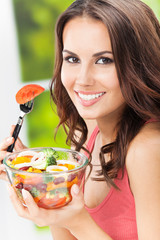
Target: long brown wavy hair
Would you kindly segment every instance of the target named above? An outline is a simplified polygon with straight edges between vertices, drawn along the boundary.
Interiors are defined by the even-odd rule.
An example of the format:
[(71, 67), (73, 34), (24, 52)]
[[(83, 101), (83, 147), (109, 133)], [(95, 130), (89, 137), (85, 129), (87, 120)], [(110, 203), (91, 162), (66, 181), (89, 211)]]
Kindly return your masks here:
[[(130, 143), (140, 130), (146, 121), (152, 118), (156, 119), (160, 117), (160, 24), (153, 12), (146, 4), (138, 0), (75, 0), (70, 6), (58, 19), (56, 27), (56, 54), (54, 74), (51, 84), (51, 96), (57, 107), (57, 112), (60, 119), (58, 128), (62, 125), (67, 134), (67, 144), (71, 143), (75, 145), (75, 149), (79, 151), (84, 145), (86, 141), (88, 132), (86, 124), (77, 111), (61, 81), (62, 52), (63, 48), (63, 39), (62, 41), (63, 30), (67, 22), (76, 17), (84, 15), (97, 20), (103, 22), (108, 30), (111, 42), (114, 59), (120, 86), (124, 98), (126, 102), (126, 107), (122, 115), (120, 120), (117, 124), (117, 135), (114, 143), (102, 147), (100, 156), (101, 160), (102, 170), (100, 174), (111, 184), (114, 185), (112, 179), (117, 177), (118, 170), (122, 169), (122, 178), (124, 169), (127, 150)], [(110, 153), (110, 161), (106, 163), (103, 160), (103, 153)], [(76, 129), (81, 133), (81, 137), (77, 138), (76, 133)]]

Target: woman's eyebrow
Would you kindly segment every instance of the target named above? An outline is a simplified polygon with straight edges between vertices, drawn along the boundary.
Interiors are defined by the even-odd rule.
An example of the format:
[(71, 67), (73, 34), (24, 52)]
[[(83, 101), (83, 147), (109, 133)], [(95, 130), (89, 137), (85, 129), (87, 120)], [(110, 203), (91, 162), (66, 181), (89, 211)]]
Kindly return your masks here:
[(108, 54), (113, 54), (112, 51), (106, 51), (108, 50), (104, 51), (98, 52), (94, 54), (93, 53), (93, 57), (97, 57), (107, 53)]
[[(104, 51), (98, 52), (94, 54), (93, 53), (93, 57), (97, 57), (107, 53), (108, 54), (113, 54), (112, 51), (108, 51), (106, 50)], [(62, 52), (62, 53), (66, 52), (72, 55), (78, 56), (78, 55), (68, 50), (64, 49)]]
[(78, 55), (68, 50), (64, 49), (62, 52), (62, 53), (66, 53), (65, 52), (70, 54), (73, 55), (78, 56)]

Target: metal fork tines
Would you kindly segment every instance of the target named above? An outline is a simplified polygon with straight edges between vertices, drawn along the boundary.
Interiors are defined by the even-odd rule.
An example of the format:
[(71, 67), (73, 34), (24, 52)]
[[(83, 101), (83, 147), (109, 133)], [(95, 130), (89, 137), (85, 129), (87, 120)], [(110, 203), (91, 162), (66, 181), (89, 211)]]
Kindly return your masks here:
[(33, 106), (33, 100), (30, 101), (24, 104), (20, 104), (20, 109), (21, 111), (24, 115), (28, 113), (32, 110)]
[(31, 100), (24, 104), (20, 104), (20, 115), (18, 119), (18, 121), (15, 127), (14, 131), (12, 135), (13, 138), (14, 136), (14, 143), (8, 147), (7, 151), (10, 152), (12, 152), (16, 141), (20, 131), (21, 127), (23, 123), (23, 119), (25, 115), (31, 112), (33, 108), (33, 100)]

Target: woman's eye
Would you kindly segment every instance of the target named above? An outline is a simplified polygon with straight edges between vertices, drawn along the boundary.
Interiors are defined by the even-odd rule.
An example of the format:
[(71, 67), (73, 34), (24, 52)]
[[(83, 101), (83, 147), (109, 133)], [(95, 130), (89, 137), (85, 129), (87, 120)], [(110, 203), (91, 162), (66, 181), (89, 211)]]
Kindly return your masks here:
[(69, 57), (71, 56), (67, 57), (66, 56), (65, 61), (66, 61), (70, 63), (79, 63), (80, 62), (78, 58), (74, 57)]
[(113, 60), (109, 58), (105, 57), (101, 58), (96, 61), (96, 64), (106, 64), (113, 63)]

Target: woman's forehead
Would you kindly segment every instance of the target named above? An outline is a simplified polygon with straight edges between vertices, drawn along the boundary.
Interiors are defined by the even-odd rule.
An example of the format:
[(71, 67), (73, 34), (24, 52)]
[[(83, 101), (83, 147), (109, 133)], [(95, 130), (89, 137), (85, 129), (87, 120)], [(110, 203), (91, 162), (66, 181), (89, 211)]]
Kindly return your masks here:
[(111, 44), (109, 34), (107, 28), (104, 23), (98, 20), (88, 17), (84, 16), (86, 17), (77, 17), (71, 20), (65, 25), (63, 33), (63, 42), (65, 47), (65, 45), (72, 48), (77, 47), (81, 48), (90, 47), (94, 47), (96, 51), (97, 50), (103, 51), (107, 49), (108, 51), (110, 50), (111, 52)]

